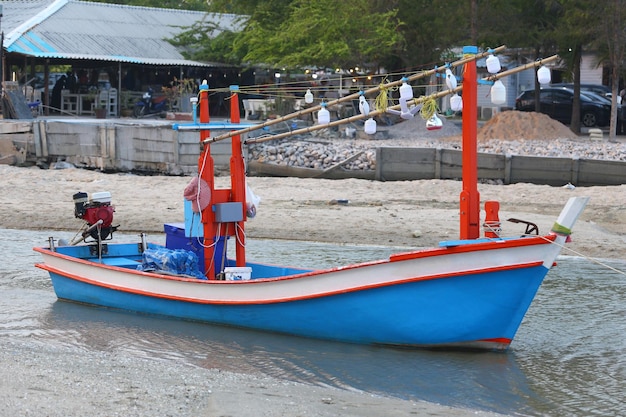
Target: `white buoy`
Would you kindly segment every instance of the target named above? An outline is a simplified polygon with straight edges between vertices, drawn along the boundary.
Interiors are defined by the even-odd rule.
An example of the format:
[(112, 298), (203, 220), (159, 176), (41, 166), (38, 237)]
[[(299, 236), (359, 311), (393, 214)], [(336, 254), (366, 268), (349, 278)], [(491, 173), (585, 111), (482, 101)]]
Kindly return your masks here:
[(325, 102), (323, 105), (322, 103), (322, 107), (318, 112), (318, 123), (321, 125), (329, 124), (330, 122), (330, 114), (326, 107)]
[(496, 80), (491, 88), (491, 102), (497, 105), (501, 105), (506, 103), (506, 89), (504, 85), (500, 80)]
[(369, 118), (365, 123), (364, 128), (365, 133), (370, 135), (376, 133), (377, 126), (376, 122), (373, 118)]

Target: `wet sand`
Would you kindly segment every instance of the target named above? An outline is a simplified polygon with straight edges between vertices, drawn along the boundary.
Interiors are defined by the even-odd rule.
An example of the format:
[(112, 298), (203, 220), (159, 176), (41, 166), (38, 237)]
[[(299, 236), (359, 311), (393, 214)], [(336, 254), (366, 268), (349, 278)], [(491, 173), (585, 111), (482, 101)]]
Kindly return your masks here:
[(308, 416), (329, 417), (344, 416), (351, 417), (434, 416), (496, 416), (491, 413), (452, 408), (436, 404), (381, 397), (358, 391), (350, 391), (290, 382), (265, 376), (252, 375), (180, 365), (169, 361), (152, 360), (101, 352), (54, 348), (37, 344), (12, 343), (0, 338), (0, 361), (3, 377), (0, 386), (0, 401), (3, 405), (3, 416), (40, 416), (57, 417), (80, 416), (132, 416), (151, 417), (158, 416), (257, 417)]

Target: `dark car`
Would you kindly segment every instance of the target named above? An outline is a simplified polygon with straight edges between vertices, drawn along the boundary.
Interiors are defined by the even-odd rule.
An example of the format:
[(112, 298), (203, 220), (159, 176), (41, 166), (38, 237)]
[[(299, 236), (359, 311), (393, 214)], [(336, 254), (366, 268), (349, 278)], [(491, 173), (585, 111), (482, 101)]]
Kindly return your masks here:
[[(571, 124), (572, 109), (574, 93), (571, 89), (559, 87), (560, 88), (542, 88), (540, 91), (540, 112), (546, 114), (550, 117), (565, 124)], [(594, 99), (583, 93), (580, 93), (580, 104), (581, 108), (580, 119), (583, 126), (588, 127), (598, 126), (601, 127), (607, 126), (610, 122), (611, 104), (607, 101)], [(515, 109), (522, 111), (535, 111), (535, 90), (527, 90), (519, 95), (516, 100)]]
[[(581, 92), (592, 92), (607, 98), (610, 100), (612, 96), (611, 90), (608, 86), (597, 84), (580, 84), (580, 88)], [(574, 90), (574, 83), (557, 83), (550, 86), (553, 87), (563, 87)]]

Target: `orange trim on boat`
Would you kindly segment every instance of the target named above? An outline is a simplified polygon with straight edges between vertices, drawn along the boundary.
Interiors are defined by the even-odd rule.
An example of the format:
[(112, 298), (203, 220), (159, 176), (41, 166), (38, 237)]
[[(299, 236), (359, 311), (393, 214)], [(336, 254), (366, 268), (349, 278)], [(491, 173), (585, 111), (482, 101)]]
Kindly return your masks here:
[[(443, 274), (434, 274), (425, 276), (408, 278), (384, 283), (365, 285), (339, 290), (322, 292), (310, 295), (258, 300), (220, 300), (200, 299), (188, 297), (175, 296), (106, 284), (81, 276), (41, 263), (34, 266), (55, 274), (100, 287), (142, 295), (159, 298), (203, 304), (232, 305), (254, 305), (298, 301), (342, 294), (402, 284), (439, 279), (443, 279), (461, 276), (535, 267), (543, 265), (542, 260), (528, 263), (489, 268), (475, 269)], [(185, 281), (191, 281), (198, 284), (209, 285), (220, 285), (224, 283), (231, 283), (231, 281), (216, 281), (212, 280), (206, 281), (191, 279), (177, 279), (173, 277), (165, 277), (155, 274), (136, 271), (136, 273), (149, 275), (159, 278), (166, 278)], [(269, 281), (255, 280), (235, 282), (239, 284), (258, 284)], [(122, 272), (128, 273), (128, 269)]]
[(464, 253), (476, 251), (480, 251), (495, 250), (505, 248), (531, 246), (541, 244), (548, 244), (555, 240), (556, 235), (546, 235), (548, 236), (521, 238), (523, 239), (505, 240), (497, 240), (466, 244), (460, 244), (457, 246), (451, 246), (429, 249), (415, 251), (411, 252), (394, 254), (390, 255), (390, 262), (394, 262), (412, 259), (423, 258), (441, 255), (447, 255), (455, 253)]

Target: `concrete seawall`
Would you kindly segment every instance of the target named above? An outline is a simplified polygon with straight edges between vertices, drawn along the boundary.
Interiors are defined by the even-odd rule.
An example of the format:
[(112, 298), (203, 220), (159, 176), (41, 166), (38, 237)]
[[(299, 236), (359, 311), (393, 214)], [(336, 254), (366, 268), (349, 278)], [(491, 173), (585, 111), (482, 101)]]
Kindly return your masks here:
[[(0, 163), (45, 165), (62, 160), (84, 168), (106, 171), (138, 172), (168, 175), (191, 175), (196, 173), (200, 148), (198, 132), (172, 129), (173, 121), (121, 119), (59, 119), (16, 120), (0, 122)], [(626, 184), (626, 162), (570, 158), (554, 158), (489, 154), (478, 154), (479, 179), (499, 181), (506, 184), (521, 182), (554, 185), (572, 184), (579, 186)], [(321, 171), (292, 169), (288, 166), (272, 167), (257, 163), (251, 165), (250, 175), (300, 176), (326, 178), (363, 178), (385, 181), (424, 179), (459, 179), (461, 175), (461, 151), (449, 149), (381, 147), (376, 148), (376, 171), (347, 171), (338, 166), (334, 170)], [(210, 144), (216, 170), (228, 171), (231, 152), (231, 140), (227, 140)], [(13, 149), (12, 155), (5, 155), (8, 149)], [(243, 156), (248, 157), (245, 147)]]
[[(17, 163), (35, 163), (43, 165), (62, 160), (81, 167), (106, 171), (122, 171), (174, 175), (183, 175), (196, 173), (200, 148), (198, 132), (188, 131), (184, 132), (173, 130), (171, 121), (153, 120), (142, 121), (121, 119), (100, 120), (96, 119), (38, 119), (33, 121), (5, 121), (0, 124), (0, 140), (12, 142), (18, 152)], [(215, 166), (220, 169), (227, 169), (229, 164), (231, 141), (227, 140), (210, 145), (215, 162)]]

